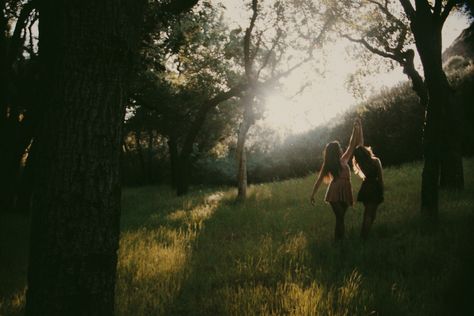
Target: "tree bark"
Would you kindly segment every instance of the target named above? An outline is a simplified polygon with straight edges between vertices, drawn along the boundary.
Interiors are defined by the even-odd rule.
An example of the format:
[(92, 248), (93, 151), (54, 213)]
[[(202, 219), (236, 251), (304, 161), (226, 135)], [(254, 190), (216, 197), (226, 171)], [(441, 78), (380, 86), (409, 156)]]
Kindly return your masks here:
[[(7, 72), (9, 68), (7, 61), (8, 57), (7, 46), (7, 34), (8, 22), (6, 17), (3, 13), (0, 16), (0, 83), (1, 81), (0, 88), (0, 132), (4, 132), (2, 131), (7, 115), (7, 83), (6, 85), (8, 79)], [(2, 11), (4, 9), (6, 1), (2, 0), (0, 3)]]
[(452, 100), (453, 93), (442, 67), (441, 51), (442, 45), (442, 24), (440, 20), (433, 17), (428, 8), (420, 8), (411, 19), (411, 27), (415, 38), (416, 46), (423, 64), (426, 88), (429, 96), (426, 113), (423, 145), (424, 147), (424, 165), (422, 179), (421, 210), (423, 214), (436, 218), (438, 213), (438, 190), (442, 155), (442, 151), (449, 152), (449, 156), (442, 156), (449, 157), (450, 186), (461, 188), (463, 185), (463, 176), (461, 153), (455, 151), (461, 148), (457, 145), (459, 141), (459, 135), (449, 135), (448, 130), (455, 127), (455, 109)]
[(41, 104), (44, 110), (39, 132), (35, 142), (33, 157), (36, 170), (32, 206), (33, 210), (26, 305), (26, 315), (114, 315), (114, 296), (120, 217), (120, 195), (119, 170), (121, 131), (128, 80), (139, 37), (137, 24), (141, 19), (141, 1), (115, 1), (71, 0), (67, 1), (41, 1), (40, 46), (41, 78)]
[(245, 95), (242, 100), (244, 108), (244, 113), (242, 123), (240, 124), (237, 144), (236, 153), (236, 158), (238, 166), (237, 180), (238, 188), (237, 200), (242, 201), (246, 199), (247, 193), (247, 159), (245, 145), (247, 135), (250, 128), (254, 124), (254, 119), (252, 106), (253, 96), (249, 95)]
[(412, 83), (412, 88), (420, 99), (420, 104), (426, 109), (428, 101), (428, 93), (423, 79), (418, 72), (415, 67), (414, 62), (414, 52), (412, 49), (408, 49), (407, 51), (402, 54), (402, 60), (401, 64), (403, 68), (403, 72), (408, 76)]

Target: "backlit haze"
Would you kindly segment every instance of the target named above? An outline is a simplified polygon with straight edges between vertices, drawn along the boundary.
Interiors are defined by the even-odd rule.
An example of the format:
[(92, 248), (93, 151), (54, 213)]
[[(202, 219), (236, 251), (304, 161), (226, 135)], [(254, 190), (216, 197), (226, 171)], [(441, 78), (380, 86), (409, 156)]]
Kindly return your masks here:
[[(361, 65), (349, 57), (346, 50), (354, 44), (343, 39), (325, 46), (325, 53), (316, 52), (315, 58), (324, 58), (324, 76), (319, 75), (310, 67), (302, 67), (294, 72), (288, 77), (281, 80), (282, 88), (275, 90), (265, 101), (266, 106), (265, 119), (259, 124), (277, 131), (280, 136), (303, 132), (322, 124), (329, 122), (334, 117), (350, 108), (364, 99), (356, 98), (347, 89), (345, 83), (349, 74), (354, 73)], [(449, 46), (452, 42), (469, 24), (467, 18), (459, 12), (453, 12), (448, 18), (443, 29), (443, 49)], [(396, 67), (393, 71), (372, 76), (367, 79), (367, 91), (378, 91), (383, 87), (390, 87), (398, 82), (407, 80), (400, 67)], [(226, 20), (233, 26), (239, 25), (245, 28), (248, 23), (249, 12), (244, 10), (243, 1), (227, 0), (219, 0), (226, 8)], [(308, 82), (311, 83), (298, 96), (292, 95)], [(418, 68), (422, 74), (422, 70), (418, 60)]]

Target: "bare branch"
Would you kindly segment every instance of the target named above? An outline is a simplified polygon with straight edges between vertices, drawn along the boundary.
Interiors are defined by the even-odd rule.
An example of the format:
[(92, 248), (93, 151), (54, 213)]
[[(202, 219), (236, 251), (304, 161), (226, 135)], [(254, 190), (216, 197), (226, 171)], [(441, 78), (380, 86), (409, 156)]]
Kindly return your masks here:
[(405, 29), (406, 27), (406, 25), (398, 18), (391, 13), (388, 7), (388, 0), (386, 0), (384, 5), (383, 5), (377, 1), (373, 0), (366, 0), (369, 2), (374, 4), (378, 6), (382, 13), (383, 12), (387, 17), (387, 18), (392, 20), (396, 23), (398, 24), (401, 29)]
[(376, 48), (371, 45), (364, 39), (363, 38), (359, 39), (352, 38), (352, 37), (346, 34), (343, 34), (342, 36), (352, 42), (358, 43), (363, 45), (369, 51), (382, 57), (389, 58), (398, 62), (402, 62), (401, 58), (399, 57), (395, 54), (389, 53)]
[(24, 5), (18, 18), (16, 22), (15, 29), (12, 36), (11, 41), (11, 45), (9, 55), (7, 59), (10, 64), (21, 54), (21, 49), (23, 48), (23, 44), (25, 39), (22, 36), (23, 31), (26, 26), (28, 21), (31, 14), (34, 10), (36, 5), (35, 0), (32, 0)]
[(401, 31), (401, 32), (397, 40), (398, 40), (397, 46), (395, 47), (394, 51), (397, 52), (401, 52), (405, 43), (406, 38), (408, 31), (408, 30), (405, 26)]
[(410, 0), (399, 0), (405, 12), (405, 13), (410, 20), (412, 22), (416, 15), (416, 12), (411, 3)]
[(282, 32), (280, 31), (278, 31), (276, 36), (272, 44), (272, 46), (268, 51), (265, 56), (262, 64), (258, 71), (257, 70), (256, 78), (258, 78), (261, 72), (267, 65), (269, 61), (271, 56), (278, 44), (280, 37), (281, 39)]
[(442, 4), (442, 0), (435, 0), (434, 9), (433, 7), (433, 12), (434, 16), (439, 16), (441, 11)]
[(249, 27), (246, 29), (244, 39), (244, 53), (245, 71), (247, 76), (250, 76), (252, 72), (252, 62), (250, 49), (251, 39), (252, 32), (255, 26), (255, 23), (258, 16), (258, 0), (252, 0), (252, 9), (253, 13), (251, 18)]
[(440, 16), (440, 21), (441, 25), (443, 25), (450, 13), (453, 8), (457, 3), (459, 1), (453, 0), (449, 0), (445, 6)]
[(262, 45), (263, 35), (264, 31), (259, 31), (257, 35), (257, 43), (255, 44), (255, 48), (253, 53), (251, 54), (250, 59), (250, 60), (254, 60), (258, 53), (260, 49), (261, 43)]
[(165, 1), (162, 5), (160, 9), (164, 12), (166, 12), (175, 15), (185, 12), (189, 10), (195, 5), (197, 4), (199, 0), (171, 0), (169, 1)]

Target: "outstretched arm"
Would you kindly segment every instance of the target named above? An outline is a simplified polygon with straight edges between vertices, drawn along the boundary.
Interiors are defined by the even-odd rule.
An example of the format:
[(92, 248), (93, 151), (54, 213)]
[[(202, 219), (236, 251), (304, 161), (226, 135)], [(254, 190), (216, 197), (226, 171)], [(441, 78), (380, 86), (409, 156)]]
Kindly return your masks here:
[(348, 148), (346, 150), (343, 154), (341, 158), (341, 160), (343, 160), (347, 163), (351, 157), (355, 148), (357, 144), (360, 125), (357, 120), (355, 121), (350, 139)]
[(314, 184), (312, 192), (310, 197), (310, 201), (312, 205), (315, 205), (315, 195), (323, 180), (324, 176), (322, 175), (323, 169), (324, 166), (322, 166), (318, 176)]
[(364, 142), (363, 131), (361, 120), (358, 118), (357, 120), (359, 128), (358, 127), (358, 131), (356, 147), (359, 146), (364, 146)]

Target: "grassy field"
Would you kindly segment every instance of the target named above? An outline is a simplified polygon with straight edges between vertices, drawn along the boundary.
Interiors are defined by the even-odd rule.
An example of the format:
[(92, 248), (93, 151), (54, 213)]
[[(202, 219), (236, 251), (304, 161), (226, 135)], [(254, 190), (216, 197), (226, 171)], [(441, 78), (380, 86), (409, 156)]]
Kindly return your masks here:
[[(314, 177), (250, 186), (249, 199), (243, 204), (234, 204), (235, 190), (197, 189), (187, 197), (176, 198), (171, 190), (159, 186), (124, 189), (122, 224), (116, 297), (118, 315), (472, 315), (472, 300), (474, 292), (474, 158), (465, 161), (466, 190), (462, 193), (442, 192), (439, 224), (427, 223), (418, 214), (421, 167), (418, 163), (385, 170), (386, 186), (385, 202), (380, 209), (369, 240), (364, 243), (359, 237), (363, 209), (358, 204), (346, 214), (346, 239), (341, 245), (333, 242), (334, 217), (329, 206), (322, 202), (323, 190), (319, 190), (317, 207), (312, 207), (308, 200)], [(24, 302), (28, 224), (27, 216), (9, 214), (1, 216), (0, 315), (20, 315)], [(361, 182), (353, 176), (355, 190)]]

